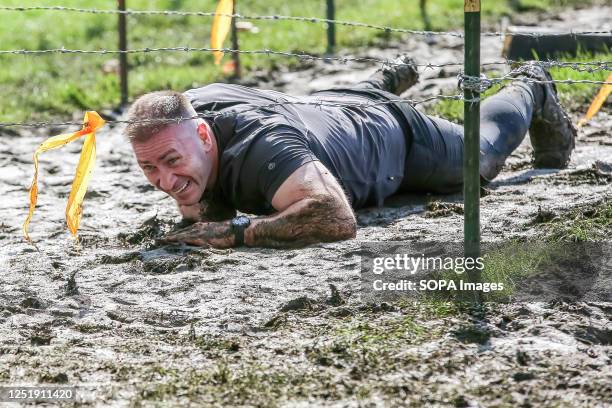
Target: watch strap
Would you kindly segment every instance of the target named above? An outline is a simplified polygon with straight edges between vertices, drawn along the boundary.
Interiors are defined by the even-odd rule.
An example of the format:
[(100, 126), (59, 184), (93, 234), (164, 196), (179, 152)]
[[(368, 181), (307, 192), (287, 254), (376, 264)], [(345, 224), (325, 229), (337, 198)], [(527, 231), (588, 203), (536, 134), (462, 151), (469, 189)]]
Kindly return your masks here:
[(235, 245), (238, 246), (244, 245), (244, 234), (245, 230), (250, 224), (250, 218), (241, 215), (233, 218), (230, 224), (235, 238)]
[(244, 232), (246, 228), (244, 226), (234, 225), (233, 224), (232, 228), (234, 232), (235, 240), (235, 244), (236, 246), (240, 246), (244, 245)]

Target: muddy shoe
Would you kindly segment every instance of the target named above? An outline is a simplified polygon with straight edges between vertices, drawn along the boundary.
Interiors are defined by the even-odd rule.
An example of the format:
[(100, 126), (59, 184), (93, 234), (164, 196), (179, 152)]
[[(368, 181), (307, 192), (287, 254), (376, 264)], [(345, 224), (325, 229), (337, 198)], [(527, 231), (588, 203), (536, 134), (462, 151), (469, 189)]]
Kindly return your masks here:
[[(534, 168), (565, 168), (570, 160), (570, 155), (574, 148), (577, 131), (569, 116), (562, 107), (559, 101), (554, 83), (539, 84), (543, 90), (543, 103), (534, 110), (529, 133), (534, 152)], [(533, 64), (526, 64), (512, 71), (511, 76), (529, 78), (541, 81), (552, 81), (550, 74), (540, 66)]]
[[(375, 72), (375, 73), (367, 80), (378, 88), (396, 95), (399, 95), (418, 82), (419, 75), (414, 60), (406, 55), (403, 55), (392, 61), (393, 65), (383, 67)], [(394, 65), (395, 64), (402, 64), (400, 65)]]

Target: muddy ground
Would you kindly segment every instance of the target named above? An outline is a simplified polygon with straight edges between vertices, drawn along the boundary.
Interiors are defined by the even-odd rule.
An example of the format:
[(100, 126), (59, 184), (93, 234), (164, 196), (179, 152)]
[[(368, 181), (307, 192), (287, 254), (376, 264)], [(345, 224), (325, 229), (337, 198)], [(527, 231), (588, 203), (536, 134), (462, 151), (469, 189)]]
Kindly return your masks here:
[[(402, 196), (391, 199), (385, 208), (358, 211), (359, 228), (356, 240), (292, 250), (248, 249), (221, 250), (154, 246), (151, 239), (179, 220), (173, 202), (147, 185), (118, 126), (99, 131), (97, 166), (86, 197), (79, 245), (70, 240), (66, 231), (63, 213), (80, 147), (77, 143), (42, 155), (39, 204), (31, 228), (37, 249), (23, 241), (19, 230), (26, 213), (27, 191), (32, 175), (31, 153), (42, 139), (65, 129), (1, 134), (0, 141), (0, 214), (0, 384), (78, 384), (80, 403), (95, 406), (360, 406), (606, 406), (612, 394), (611, 302), (509, 304), (468, 311), (446, 304), (430, 303), (364, 304), (358, 297), (361, 244), (370, 241), (462, 239), (461, 196)], [(542, 216), (563, 219), (611, 199), (612, 117), (609, 107), (581, 130), (569, 169), (560, 171), (531, 169), (529, 138), (508, 161), (501, 175), (488, 188), (481, 207), (483, 239), (491, 241), (540, 236)], [(318, 64), (302, 71), (275, 74), (274, 82), (261, 85), (298, 94), (365, 78), (374, 66)], [(409, 38), (384, 49), (369, 49), (356, 55), (392, 56), (399, 52), (411, 52), (420, 63), (462, 60), (461, 40), (440, 38), (428, 43), (419, 38)], [(565, 28), (602, 28), (609, 23), (612, 7), (563, 13), (540, 24)], [(421, 83), (405, 94), (411, 98), (424, 97), (456, 85), (454, 71), (423, 70)], [(483, 60), (499, 60), (500, 39), (484, 38)], [(571, 112), (576, 120), (581, 112)]]

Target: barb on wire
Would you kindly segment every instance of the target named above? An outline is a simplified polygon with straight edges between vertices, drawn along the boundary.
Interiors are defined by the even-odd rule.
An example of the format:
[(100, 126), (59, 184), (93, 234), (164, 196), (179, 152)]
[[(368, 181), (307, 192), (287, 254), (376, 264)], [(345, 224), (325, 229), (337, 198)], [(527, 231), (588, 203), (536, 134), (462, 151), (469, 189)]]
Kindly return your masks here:
[[(429, 36), (440, 36), (444, 35), (462, 38), (464, 37), (463, 33), (457, 32), (415, 30), (372, 24), (357, 22), (311, 17), (276, 15), (253, 15), (227, 14), (211, 12), (186, 11), (164, 10), (131, 10), (91, 9), (57, 6), (44, 6), (16, 7), (0, 6), (0, 11), (59, 11), (98, 14), (152, 15), (214, 17), (216, 15), (248, 20), (284, 20), (326, 24), (331, 23), (338, 25), (354, 27), (360, 27), (385, 31), (388, 32), (395, 32)], [(513, 32), (512, 35), (520, 35), (533, 37), (550, 36), (581, 35), (612, 34), (612, 30), (603, 30), (575, 31), (571, 30), (567, 32), (542, 33), (540, 32)], [(481, 36), (492, 36), (503, 37), (509, 34), (505, 32), (482, 32)]]
[(492, 82), (488, 79), (484, 73), (481, 74), (480, 77), (468, 76), (461, 73), (457, 76), (458, 80), (458, 87), (464, 91), (468, 90), (474, 92), (482, 93), (493, 86)]
[[(227, 116), (239, 113), (243, 113), (293, 105), (309, 105), (319, 107), (335, 107), (357, 109), (365, 109), (392, 104), (410, 104), (414, 106), (432, 101), (438, 99), (461, 100), (463, 95), (443, 95), (441, 94), (419, 100), (401, 99), (399, 98), (367, 103), (350, 103), (332, 102), (323, 100), (311, 101), (280, 101), (268, 104), (259, 105), (246, 109), (227, 109), (220, 111), (204, 111), (195, 116), (186, 118), (172, 119), (151, 119), (131, 121), (132, 120), (107, 120), (106, 123), (111, 124), (122, 124), (145, 123), (157, 124), (170, 123), (179, 123), (183, 121), (204, 118), (213, 118), (219, 116)], [(38, 128), (43, 127), (82, 126), (83, 122), (69, 121), (63, 122), (33, 122), (29, 123), (21, 122), (0, 122), (0, 128), (5, 127), (29, 127)]]

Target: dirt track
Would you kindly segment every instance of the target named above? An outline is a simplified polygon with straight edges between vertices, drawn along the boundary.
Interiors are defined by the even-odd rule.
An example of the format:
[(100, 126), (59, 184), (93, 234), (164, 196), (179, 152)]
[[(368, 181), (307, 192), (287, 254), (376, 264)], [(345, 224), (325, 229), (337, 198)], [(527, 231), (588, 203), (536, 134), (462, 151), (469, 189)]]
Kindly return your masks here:
[[(85, 201), (80, 247), (67, 238), (63, 213), (80, 147), (77, 143), (42, 155), (39, 203), (31, 228), (38, 250), (21, 240), (20, 227), (26, 213), (27, 191), (32, 175), (31, 153), (44, 137), (61, 132), (59, 128), (43, 134), (0, 135), (1, 193), (0, 248), (0, 383), (62, 383), (83, 385), (85, 399), (96, 406), (123, 405), (149, 399), (168, 398), (176, 403), (253, 404), (356, 406), (362, 404), (425, 404), (445, 406), (543, 406), (596, 406), (612, 394), (612, 331), (610, 325), (612, 303), (500, 305), (485, 318), (471, 321), (463, 314), (440, 315), (412, 306), (364, 307), (355, 294), (359, 285), (359, 250), (362, 242), (426, 239), (461, 240), (462, 216), (454, 211), (441, 211), (428, 205), (433, 199), (452, 204), (461, 202), (461, 196), (402, 196), (391, 199), (385, 208), (360, 211), (357, 240), (314, 246), (300, 250), (237, 249), (226, 251), (208, 249), (153, 247), (150, 238), (169, 228), (178, 218), (173, 202), (147, 185), (119, 128), (106, 128), (98, 134), (98, 162)], [(571, 165), (564, 171), (531, 170), (528, 138), (508, 162), (502, 174), (489, 187), (481, 208), (483, 239), (492, 241), (541, 233), (534, 221), (543, 209), (557, 215), (611, 199), (612, 115), (609, 109), (581, 130)], [(330, 85), (349, 83), (367, 76), (373, 67), (351, 68), (322, 64), (300, 72), (281, 74), (275, 88), (298, 94)], [(407, 39), (399, 48), (382, 51), (383, 56), (410, 51), (419, 61), (438, 62), (462, 59), (462, 51), (452, 39), (430, 44)], [(357, 355), (342, 327), (358, 325), (366, 320), (384, 343), (398, 348), (380, 351), (376, 342), (363, 344)], [(437, 71), (427, 70), (418, 86), (406, 94), (410, 97), (424, 97), (455, 81), (453, 71), (441, 76)], [(406, 339), (403, 325), (396, 339), (386, 333), (408, 315), (426, 332)], [(499, 40), (486, 40), (484, 59), (498, 59)], [(375, 350), (382, 364), (364, 363), (369, 347)], [(343, 353), (334, 348), (340, 340), (348, 342)], [(597, 14), (612, 16), (610, 7)], [(330, 284), (340, 291), (330, 297)], [(225, 395), (214, 394), (213, 389), (228, 391)], [(268, 395), (267, 389), (282, 391)]]

